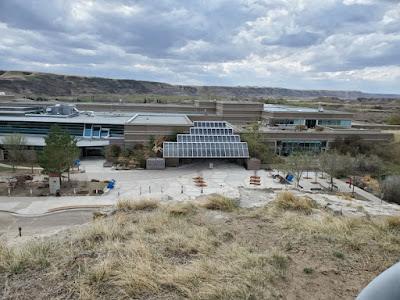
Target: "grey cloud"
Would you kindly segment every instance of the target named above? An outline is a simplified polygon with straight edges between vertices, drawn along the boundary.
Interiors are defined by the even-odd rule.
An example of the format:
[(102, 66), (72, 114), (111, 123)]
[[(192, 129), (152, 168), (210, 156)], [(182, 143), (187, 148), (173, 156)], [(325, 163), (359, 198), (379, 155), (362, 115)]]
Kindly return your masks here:
[[(288, 87), (301, 83), (305, 87), (339, 87), (345, 83), (328, 76), (322, 79), (320, 74), (332, 72), (358, 70), (366, 68), (399, 67), (399, 48), (400, 22), (395, 13), (399, 6), (397, 1), (386, 0), (367, 5), (355, 4), (346, 6), (342, 0), (325, 1), (307, 0), (304, 7), (297, 6), (296, 2), (288, 0), (230, 0), (200, 1), (166, 0), (157, 2), (138, 0), (30, 0), (0, 0), (0, 69), (27, 69), (95, 75), (186, 83), (196, 82), (209, 84), (250, 85), (280, 85)], [(373, 43), (369, 36), (378, 33), (383, 47), (372, 52)], [(366, 80), (365, 86), (388, 87), (389, 83), (370, 82)], [(393, 16), (390, 22), (383, 22), (384, 16), (392, 10)], [(269, 23), (268, 18), (277, 11), (282, 14)], [(135, 7), (129, 14), (122, 5)], [(261, 62), (266, 70), (255, 72)], [(357, 86), (362, 87), (364, 82), (360, 79)]]
[(304, 47), (312, 45), (316, 43), (322, 39), (321, 35), (320, 34), (304, 31), (306, 32), (301, 32), (293, 34), (288, 34), (280, 36), (278, 39), (274, 40), (269, 40), (268, 38), (264, 38), (263, 40), (263, 44), (266, 45), (279, 45), (287, 47)]

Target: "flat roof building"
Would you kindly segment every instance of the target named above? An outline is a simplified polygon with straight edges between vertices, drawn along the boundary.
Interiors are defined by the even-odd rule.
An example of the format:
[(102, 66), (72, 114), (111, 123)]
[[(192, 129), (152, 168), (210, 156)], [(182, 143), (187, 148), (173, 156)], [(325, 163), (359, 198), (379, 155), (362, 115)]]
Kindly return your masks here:
[[(191, 149), (192, 156), (203, 157), (203, 144), (205, 148), (205, 158), (216, 153), (221, 153), (222, 148), (229, 153), (243, 157), (247, 156), (239, 135), (247, 131), (246, 124), (257, 122), (261, 123), (260, 135), (263, 141), (273, 147), (278, 154), (286, 155), (298, 150), (311, 151), (324, 151), (336, 138), (350, 138), (358, 136), (366, 141), (375, 142), (390, 141), (394, 135), (374, 130), (352, 129), (352, 114), (339, 111), (268, 104), (247, 102), (196, 101), (192, 106), (188, 105), (140, 104), (136, 105), (126, 104), (105, 104), (87, 103), (75, 105), (42, 106), (38, 105), (0, 105), (0, 145), (4, 136), (17, 133), (26, 135), (28, 145), (39, 148), (44, 145), (44, 138), (55, 123), (75, 137), (84, 155), (99, 154), (106, 145), (117, 144), (128, 147), (147, 143), (151, 137), (163, 136), (169, 138), (177, 138), (177, 144), (166, 144), (166, 155), (186, 153), (184, 149)], [(111, 107), (112, 111), (102, 111)]]

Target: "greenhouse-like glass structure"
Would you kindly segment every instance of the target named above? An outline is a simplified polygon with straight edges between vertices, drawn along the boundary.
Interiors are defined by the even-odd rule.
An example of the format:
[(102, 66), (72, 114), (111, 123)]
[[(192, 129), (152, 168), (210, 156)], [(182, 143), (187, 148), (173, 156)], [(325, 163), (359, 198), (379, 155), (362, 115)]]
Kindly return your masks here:
[(228, 122), (222, 121), (195, 121), (194, 126), (190, 128), (190, 134), (177, 134), (177, 142), (163, 142), (163, 157), (166, 158), (249, 158), (248, 146), (246, 142), (242, 142), (239, 135), (234, 134), (232, 126)]

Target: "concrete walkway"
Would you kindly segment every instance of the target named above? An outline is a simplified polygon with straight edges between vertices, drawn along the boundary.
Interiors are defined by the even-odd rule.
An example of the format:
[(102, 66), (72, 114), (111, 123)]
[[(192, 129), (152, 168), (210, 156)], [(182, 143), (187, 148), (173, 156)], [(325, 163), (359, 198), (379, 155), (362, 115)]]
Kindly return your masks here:
[[(383, 200), (368, 192), (358, 187), (354, 187), (354, 192), (358, 195), (367, 200), (373, 202), (377, 204), (380, 204), (384, 202)], [(338, 187), (338, 192), (340, 192), (351, 193), (353, 190), (353, 186), (349, 187), (349, 184), (342, 180), (334, 178), (333, 183), (334, 181), (334, 185)], [(320, 180), (320, 183), (324, 188), (329, 189), (330, 187), (330, 179), (325, 179), (327, 180)]]
[[(20, 170), (32, 170), (32, 167), (26, 166), (15, 166), (14, 168)], [(8, 164), (0, 163), (0, 167), (6, 168), (13, 169), (13, 168), (14, 167)], [(44, 168), (38, 167), (33, 167), (33, 170), (41, 171)]]
[[(349, 202), (339, 195), (330, 195), (318, 190), (322, 187), (329, 188), (329, 179), (319, 179), (315, 182), (315, 173), (309, 172), (309, 178), (303, 178), (300, 183), (302, 190), (296, 190), (294, 183), (287, 185), (281, 184), (271, 177), (278, 172), (261, 170), (256, 172), (246, 170), (242, 167), (234, 164), (220, 163), (215, 163), (214, 168), (210, 169), (207, 163), (202, 163), (187, 165), (176, 168), (168, 168), (164, 170), (135, 170), (119, 171), (103, 167), (103, 161), (96, 160), (82, 161), (82, 168), (86, 171), (82, 173), (71, 174), (71, 178), (75, 180), (88, 181), (92, 179), (107, 180), (116, 179), (116, 187), (108, 193), (97, 196), (34, 197), (0, 197), (0, 211), (11, 212), (24, 216), (28, 216), (44, 214), (55, 210), (62, 209), (115, 205), (119, 199), (133, 199), (150, 198), (165, 201), (177, 201), (192, 200), (202, 196), (217, 193), (233, 198), (241, 198), (243, 201), (242, 205), (247, 207), (260, 206), (274, 200), (278, 191), (289, 189), (296, 193), (309, 195), (322, 205), (328, 204), (338, 208), (347, 210), (351, 213), (359, 206), (365, 206), (368, 212), (375, 214), (382, 214), (399, 213), (398, 205), (385, 203), (373, 195), (356, 187), (354, 191), (368, 201), (352, 200), (353, 209)], [(341, 192), (352, 192), (345, 182), (335, 179), (334, 182)], [(250, 185), (250, 176), (255, 175), (260, 176), (261, 182), (259, 186)], [(203, 188), (197, 186), (193, 179), (198, 176), (203, 177), (206, 184)]]

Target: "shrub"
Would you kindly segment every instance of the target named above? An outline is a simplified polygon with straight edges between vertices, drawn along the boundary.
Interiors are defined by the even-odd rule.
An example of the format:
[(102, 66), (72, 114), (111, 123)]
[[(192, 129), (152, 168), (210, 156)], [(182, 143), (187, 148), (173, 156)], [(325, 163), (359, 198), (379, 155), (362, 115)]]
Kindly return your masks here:
[(274, 253), (271, 258), (270, 261), (271, 264), (275, 269), (281, 276), (285, 276), (286, 272), (288, 268), (289, 260), (288, 262), (288, 257), (284, 255), (278, 253)]
[(334, 251), (333, 254), (336, 258), (343, 259), (344, 259), (344, 254), (343, 253), (338, 251)]
[(305, 267), (303, 270), (304, 273), (307, 274), (312, 274), (314, 272), (313, 268)]
[(105, 150), (105, 158), (109, 161), (115, 162), (121, 153), (121, 148), (119, 145), (113, 144), (114, 145), (107, 146)]
[(230, 212), (238, 208), (238, 201), (235, 200), (221, 195), (217, 195), (213, 196), (210, 196), (204, 206), (206, 208), (212, 210), (217, 210), (226, 211)]
[(386, 121), (389, 125), (400, 125), (400, 114), (394, 114), (390, 116), (389, 117)]
[(383, 195), (384, 200), (395, 203), (400, 204), (400, 176), (389, 176), (383, 181), (382, 188)]
[(292, 210), (299, 211), (306, 214), (310, 214), (312, 213), (312, 209), (317, 207), (316, 202), (311, 199), (304, 197), (298, 197), (296, 196), (292, 193), (288, 191), (284, 191), (284, 192), (279, 193), (276, 198), (277, 204), (278, 207), (285, 210)]
[(156, 209), (159, 205), (159, 201), (157, 201), (153, 199), (144, 199), (136, 200), (126, 199), (122, 199), (117, 202), (117, 210), (124, 211), (131, 211), (148, 210), (152, 210)]

